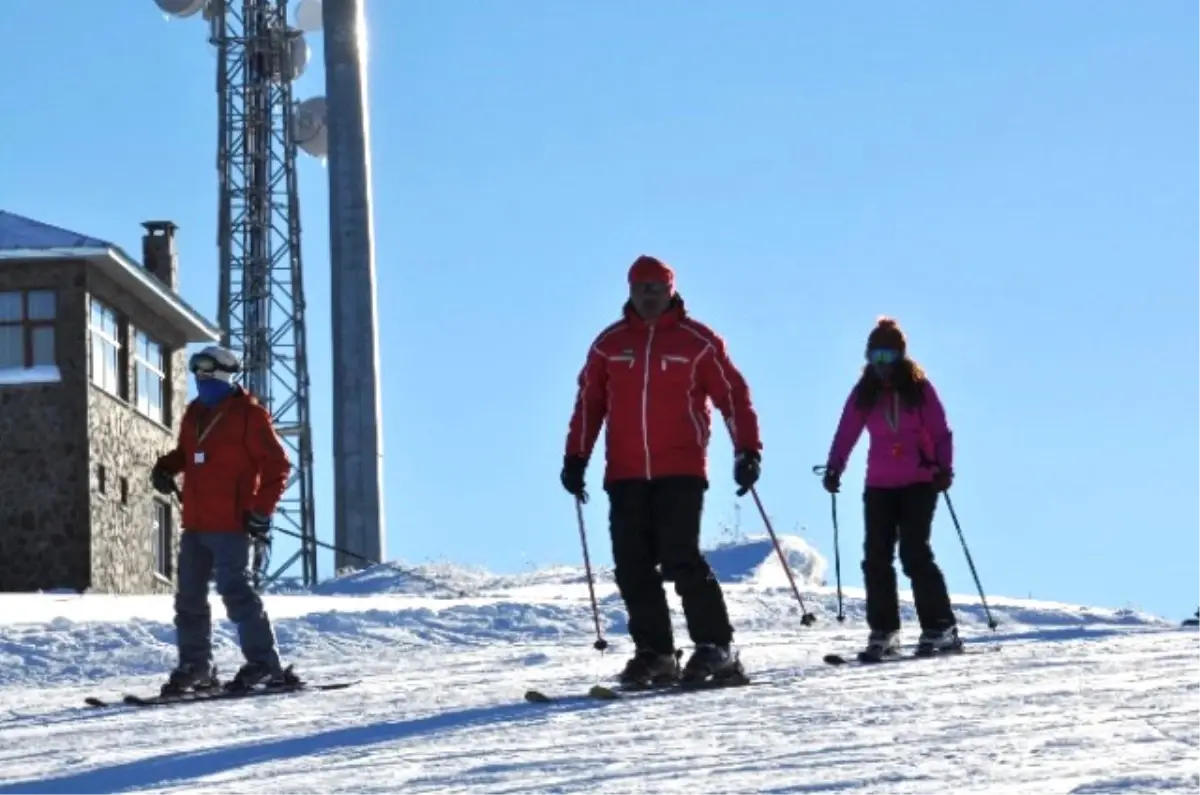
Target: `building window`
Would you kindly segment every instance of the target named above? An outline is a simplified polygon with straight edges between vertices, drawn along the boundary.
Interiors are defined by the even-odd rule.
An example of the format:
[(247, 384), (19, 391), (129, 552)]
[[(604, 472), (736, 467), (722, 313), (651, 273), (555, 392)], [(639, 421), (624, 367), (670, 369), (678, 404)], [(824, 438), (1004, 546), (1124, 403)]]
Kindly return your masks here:
[(15, 372), (29, 374), (44, 372), (50, 380), (58, 380), (55, 352), (55, 328), (57, 296), (54, 290), (0, 291), (0, 372), (10, 374)]
[(162, 346), (140, 330), (134, 330), (133, 337), (134, 379), (133, 385), (134, 391), (133, 401), (141, 413), (164, 425), (168, 424), (168, 418), (166, 414), (164, 350)]
[(91, 302), (90, 331), (90, 350), (89, 369), (92, 382), (115, 396), (122, 396), (121, 381), (119, 327), (117, 315), (115, 311), (93, 298)]
[(157, 499), (152, 501), (153, 507), (152, 545), (155, 563), (155, 571), (164, 578), (171, 579), (172, 571), (172, 543), (173, 537), (171, 523), (170, 506), (166, 503)]
[(101, 494), (105, 494), (107, 490), (106, 470), (103, 465), (97, 465), (96, 471), (97, 481), (97, 491)]

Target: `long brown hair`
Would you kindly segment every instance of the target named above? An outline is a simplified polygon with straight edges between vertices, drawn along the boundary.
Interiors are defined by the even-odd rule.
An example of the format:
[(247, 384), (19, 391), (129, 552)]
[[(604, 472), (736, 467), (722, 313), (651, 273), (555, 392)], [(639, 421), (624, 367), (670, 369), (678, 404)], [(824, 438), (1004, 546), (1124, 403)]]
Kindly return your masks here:
[[(899, 396), (903, 405), (909, 408), (918, 408), (922, 405), (924, 397), (924, 386), (927, 380), (925, 373), (919, 364), (906, 356), (894, 363), (890, 379), (890, 386)], [(855, 407), (865, 413), (874, 408), (884, 387), (884, 382), (869, 364), (864, 367), (855, 389)]]

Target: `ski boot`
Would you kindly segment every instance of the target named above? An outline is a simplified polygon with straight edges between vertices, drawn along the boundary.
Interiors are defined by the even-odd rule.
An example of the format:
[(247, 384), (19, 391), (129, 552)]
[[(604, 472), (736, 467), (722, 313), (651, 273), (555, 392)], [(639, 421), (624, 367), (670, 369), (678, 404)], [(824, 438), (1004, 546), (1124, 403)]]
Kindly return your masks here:
[(673, 685), (679, 678), (678, 653), (662, 653), (647, 649), (636, 651), (634, 657), (630, 659), (618, 677), (621, 689), (628, 690), (639, 690)]
[(954, 625), (943, 630), (924, 630), (920, 637), (914, 654), (921, 657), (957, 653), (963, 651), (963, 644)]
[(683, 669), (680, 681), (682, 687), (692, 687), (708, 685), (718, 686), (748, 683), (748, 679), (736, 654), (732, 653), (728, 646), (706, 643), (699, 643)]
[(866, 648), (858, 654), (859, 661), (868, 663), (879, 662), (900, 656), (900, 634), (897, 630), (892, 632), (882, 631), (871, 631)]
[(160, 696), (166, 698), (186, 696), (191, 693), (202, 694), (220, 689), (220, 683), (215, 666), (202, 665), (182, 665), (173, 670), (170, 674), (168, 680), (160, 689)]
[(283, 689), (296, 688), (302, 685), (300, 678), (293, 672), (292, 665), (281, 671), (274, 671), (267, 665), (255, 662), (249, 662), (241, 667), (233, 679), (225, 685), (225, 691), (243, 693), (261, 686), (264, 689)]

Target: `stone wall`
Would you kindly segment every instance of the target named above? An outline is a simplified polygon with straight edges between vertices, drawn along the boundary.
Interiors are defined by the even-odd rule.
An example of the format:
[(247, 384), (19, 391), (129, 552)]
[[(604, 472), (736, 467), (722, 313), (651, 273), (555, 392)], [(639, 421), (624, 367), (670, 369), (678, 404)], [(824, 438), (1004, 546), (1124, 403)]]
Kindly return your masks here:
[[(57, 289), (56, 355), (61, 381), (47, 384), (0, 384), (0, 592), (61, 588), (119, 593), (169, 592), (172, 588), (179, 537), (179, 504), (168, 500), (171, 529), (169, 579), (156, 574), (154, 502), (162, 500), (149, 483), (149, 472), (156, 458), (174, 447), (177, 427), (187, 402), (186, 344), (180, 332), (94, 269), (81, 262), (22, 262), (0, 266), (0, 289)], [(166, 397), (170, 427), (144, 416), (122, 397), (111, 395), (90, 383), (89, 374), (89, 292), (119, 312), (124, 341), (131, 339), (130, 322), (167, 347)], [(123, 396), (133, 395), (133, 359), (122, 353)]]
[(157, 534), (155, 503), (164, 500), (151, 486), (148, 476), (156, 458), (173, 447), (174, 437), (169, 430), (147, 418), (122, 401), (93, 385), (88, 396), (89, 425), (90, 505), (92, 590), (113, 593), (139, 593), (170, 592), (172, 585), (179, 537), (177, 504), (166, 499), (172, 523), (172, 540), (168, 554), (171, 562), (164, 576), (156, 571), (155, 542)]
[[(187, 392), (186, 353), (182, 337), (172, 327), (94, 269), (87, 276), (88, 291), (120, 314), (126, 340), (133, 338), (128, 324), (138, 327), (167, 348), (166, 384), (169, 428), (143, 415), (134, 405), (91, 384), (87, 392), (92, 544), (91, 549), (92, 589), (117, 593), (169, 592), (172, 588), (180, 531), (178, 502), (167, 499), (171, 523), (170, 580), (158, 574), (154, 555), (155, 503), (164, 499), (152, 489), (148, 475), (157, 458), (174, 447), (178, 425), (186, 405)], [(132, 359), (126, 356), (121, 359), (125, 396), (133, 396), (134, 369)], [(99, 467), (105, 468), (105, 493), (99, 491)]]
[(62, 379), (58, 384), (0, 384), (0, 592), (63, 588), (83, 591), (90, 583), (90, 544), (87, 478), (87, 389), (85, 272), (83, 263), (38, 261), (26, 263), (6, 263), (0, 270), (0, 290), (25, 289), (57, 289), (56, 358)]

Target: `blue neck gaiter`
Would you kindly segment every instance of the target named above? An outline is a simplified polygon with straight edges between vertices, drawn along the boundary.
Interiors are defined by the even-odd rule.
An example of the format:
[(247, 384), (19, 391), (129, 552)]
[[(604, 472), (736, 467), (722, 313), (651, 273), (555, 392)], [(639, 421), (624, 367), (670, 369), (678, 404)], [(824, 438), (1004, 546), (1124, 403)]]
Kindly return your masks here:
[(196, 378), (196, 384), (199, 400), (207, 406), (212, 407), (219, 403), (231, 394), (233, 390), (233, 384), (213, 378)]

